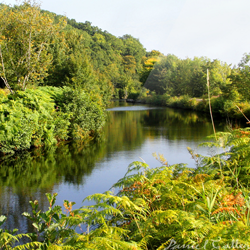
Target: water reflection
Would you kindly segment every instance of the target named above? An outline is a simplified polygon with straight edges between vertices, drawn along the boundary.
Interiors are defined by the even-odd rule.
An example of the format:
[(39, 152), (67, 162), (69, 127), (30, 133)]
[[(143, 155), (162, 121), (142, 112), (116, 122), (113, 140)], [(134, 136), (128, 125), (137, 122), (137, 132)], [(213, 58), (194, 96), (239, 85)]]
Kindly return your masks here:
[(95, 165), (95, 161), (104, 156), (99, 144), (93, 142), (87, 145), (77, 142), (59, 146), (46, 151), (40, 149), (29, 152), (25, 152), (14, 157), (6, 157), (1, 159), (0, 178), (0, 213), (8, 216), (8, 221), (7, 228), (12, 228), (16, 227), (21, 229), (21, 232), (25, 232), (32, 227), (30, 222), (27, 222), (25, 218), (21, 216), (22, 212), (27, 211), (32, 212), (28, 201), (37, 199), (39, 202), (41, 210), (46, 210), (48, 206), (47, 197), (46, 199), (45, 192), (53, 193), (55, 187), (58, 187), (62, 183), (72, 184), (77, 187), (85, 184), (83, 176), (90, 176)]
[[(30, 211), (29, 200), (38, 199), (42, 210), (46, 209), (48, 205), (45, 195), (46, 192), (58, 192), (58, 204), (62, 205), (64, 198), (75, 202), (80, 206), (84, 197), (95, 192), (103, 192), (110, 188), (114, 182), (123, 176), (129, 163), (142, 157), (149, 165), (155, 165), (155, 161), (152, 156), (153, 152), (163, 153), (167, 158), (170, 164), (183, 162), (190, 164), (192, 160), (186, 149), (187, 145), (194, 148), (208, 135), (213, 132), (209, 116), (188, 111), (165, 108), (158, 108), (147, 106), (120, 103), (118, 108), (111, 107), (107, 113), (107, 123), (97, 143), (93, 141), (87, 144), (78, 142), (68, 143), (48, 150), (38, 149), (10, 157), (3, 157), (0, 162), (0, 214), (8, 215), (8, 228), (20, 227), (22, 232), (26, 231), (32, 226), (21, 215), (22, 211)], [(224, 120), (216, 120), (216, 129), (221, 132), (226, 129), (228, 123)]]

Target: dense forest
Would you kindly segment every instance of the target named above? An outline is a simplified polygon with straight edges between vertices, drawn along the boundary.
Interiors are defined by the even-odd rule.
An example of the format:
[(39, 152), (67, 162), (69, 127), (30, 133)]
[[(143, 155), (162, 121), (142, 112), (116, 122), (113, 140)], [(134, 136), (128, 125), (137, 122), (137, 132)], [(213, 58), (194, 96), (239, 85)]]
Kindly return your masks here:
[[(25, 1), (22, 5), (11, 7), (1, 4), (0, 57), (0, 85), (3, 89), (1, 93), (3, 97), (9, 99), (8, 91), (12, 94), (31, 89), (37, 89), (42, 86), (46, 88), (49, 86), (53, 87), (77, 89), (94, 94), (105, 106), (111, 98), (131, 99), (163, 105), (184, 107), (207, 111), (207, 70), (209, 70), (210, 95), (218, 98), (214, 100), (213, 110), (232, 116), (240, 114), (238, 107), (248, 114), (249, 110), (248, 102), (249, 94), (248, 86), (250, 70), (249, 64), (250, 56), (246, 53), (237, 67), (225, 63), (218, 60), (212, 60), (206, 57), (181, 59), (172, 54), (164, 55), (160, 52), (155, 50), (147, 52), (139, 40), (129, 35), (117, 37), (92, 25), (89, 21), (80, 24), (74, 20), (46, 11), (41, 10), (38, 4)], [(203, 99), (202, 103), (196, 100)]]
[(19, 90), (26, 90), (27, 87), (49, 86), (64, 87), (62, 86), (78, 87), (88, 90), (98, 89), (104, 99), (109, 100), (111, 96), (121, 98), (138, 97), (148, 90), (159, 95), (181, 96), (185, 95), (198, 98), (207, 94), (207, 68), (210, 73), (210, 87), (212, 95), (226, 94), (237, 99), (248, 100), (249, 96), (247, 85), (248, 81), (250, 55), (245, 54), (237, 67), (229, 65), (216, 59), (212, 60), (206, 57), (181, 59), (172, 54), (164, 55), (160, 52), (155, 50), (147, 52), (139, 40), (128, 34), (118, 38), (108, 32), (91, 25), (91, 22), (79, 23), (74, 20), (46, 11), (40, 10), (39, 5), (27, 3), (11, 8), (1, 3), (1, 86), (6, 87), (12, 92)]
[[(146, 54), (146, 50), (138, 40), (129, 35), (118, 38), (105, 31), (103, 31), (97, 27), (92, 26), (90, 22), (80, 23), (46, 11), (40, 11), (39, 6), (31, 6), (26, 2), (23, 6), (11, 8), (1, 5), (1, 35), (2, 33), (1, 57), (4, 64), (1, 68), (1, 76), (8, 82), (10, 91), (19, 90), (24, 90), (28, 87), (33, 86), (53, 86), (60, 87), (67, 86), (74, 87), (78, 86), (87, 90), (92, 90), (98, 88), (102, 96), (110, 99), (110, 94), (125, 98), (131, 93), (138, 92), (141, 86), (139, 79), (139, 73), (142, 69), (142, 59)], [(37, 19), (31, 19), (34, 15)], [(20, 18), (24, 19), (20, 23)]]
[(101, 130), (105, 119), (105, 108), (108, 102), (112, 97), (125, 98), (131, 93), (138, 92), (141, 86), (138, 72), (142, 69), (141, 58), (147, 53), (138, 40), (129, 35), (118, 38), (96, 27), (91, 26), (91, 22), (78, 23), (74, 20), (69, 20), (65, 17), (56, 15), (47, 11), (42, 11), (36, 3), (25, 2), (21, 5), (12, 7), (1, 4), (0, 19), (0, 55), (1, 103), (0, 152), (5, 153), (11, 153), (32, 147), (49, 146), (65, 140), (76, 139), (82, 139), (87, 140), (96, 137)]
[[(121, 37), (117, 37), (92, 25), (89, 21), (82, 23), (41, 9), (36, 2), (25, 1), (20, 5), (12, 7), (0, 3), (0, 154), (11, 154), (34, 147), (49, 147), (65, 141), (77, 139), (85, 142), (100, 137), (106, 117), (105, 109), (111, 99), (131, 99), (147, 103), (194, 109), (208, 113), (210, 101), (214, 112), (234, 117), (245, 116), (250, 117), (249, 93), (250, 69), (250, 54), (245, 54), (237, 66), (232, 66), (218, 60), (212, 60), (206, 57), (181, 59), (172, 54), (165, 55), (156, 50), (147, 52), (139, 40), (127, 34)], [(248, 184), (249, 180), (249, 147), (250, 133), (248, 129), (240, 129), (218, 134), (206, 145), (225, 149), (222, 153), (207, 157), (196, 154), (190, 149), (190, 153), (197, 165), (197, 169), (190, 169), (181, 163), (170, 167), (162, 155), (155, 156), (163, 167), (153, 169), (141, 162), (135, 162), (130, 165), (127, 174), (112, 187), (120, 190), (117, 195), (107, 192), (103, 194), (95, 194), (85, 199), (97, 202), (92, 206), (86, 206), (76, 210), (72, 209), (74, 202), (64, 201), (65, 214), (60, 206), (55, 206), (56, 195), (46, 194), (50, 205), (47, 211), (40, 211), (38, 201), (30, 202), (33, 210), (32, 214), (22, 214), (32, 221), (34, 229), (32, 233), (18, 234), (16, 230), (11, 231), (0, 228), (0, 249), (188, 249), (192, 248), (207, 249), (249, 249), (250, 201)], [(26, 238), (28, 242), (21, 245), (14, 245), (21, 238)], [(0, 227), (6, 220), (6, 216), (0, 216)], [(95, 154), (95, 150), (87, 148), (86, 154)], [(138, 133), (136, 143), (142, 139)], [(72, 162), (72, 175), (75, 175)], [(25, 174), (22, 166), (20, 171)]]

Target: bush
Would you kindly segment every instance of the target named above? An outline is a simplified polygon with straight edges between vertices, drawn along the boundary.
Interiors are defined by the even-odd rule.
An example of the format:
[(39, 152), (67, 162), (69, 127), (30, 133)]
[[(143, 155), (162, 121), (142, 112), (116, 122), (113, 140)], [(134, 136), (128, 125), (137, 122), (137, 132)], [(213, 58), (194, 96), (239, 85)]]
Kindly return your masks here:
[(31, 147), (50, 146), (62, 140), (75, 139), (86, 139), (94, 136), (100, 130), (104, 123), (105, 118), (104, 109), (101, 98), (97, 95), (91, 94), (87, 94), (81, 90), (75, 90), (68, 87), (63, 88), (49, 87), (41, 87), (37, 89), (29, 89), (25, 91), (18, 91), (13, 95), (5, 95), (0, 92), (0, 99), (1, 103), (0, 110), (0, 153), (13, 153), (20, 150), (27, 149)]
[(138, 98), (139, 94), (140, 93), (131, 93), (129, 94), (127, 99), (131, 99), (136, 100)]
[(53, 119), (52, 115), (54, 110), (54, 104), (50, 96), (38, 90), (28, 90), (26, 91), (17, 91), (15, 95), (8, 95), (8, 98), (2, 102), (0, 113), (1, 124), (0, 127), (0, 151), (3, 153), (13, 153), (16, 151), (30, 148), (32, 146), (39, 146), (46, 141), (46, 144), (55, 143), (55, 139), (50, 135), (54, 129)]
[(242, 118), (243, 116), (243, 114), (249, 118), (250, 116), (250, 104), (247, 102), (234, 102), (230, 100), (226, 100), (224, 104), (224, 113), (231, 117)]
[(83, 90), (74, 90), (68, 87), (63, 89), (62, 98), (61, 96), (62, 103), (58, 103), (62, 111), (71, 115), (70, 123), (69, 132), (71, 138), (78, 139), (86, 139), (90, 136), (94, 136), (96, 132), (100, 131), (103, 126), (105, 121), (105, 117), (104, 108), (102, 104), (102, 100), (98, 96), (86, 94)]

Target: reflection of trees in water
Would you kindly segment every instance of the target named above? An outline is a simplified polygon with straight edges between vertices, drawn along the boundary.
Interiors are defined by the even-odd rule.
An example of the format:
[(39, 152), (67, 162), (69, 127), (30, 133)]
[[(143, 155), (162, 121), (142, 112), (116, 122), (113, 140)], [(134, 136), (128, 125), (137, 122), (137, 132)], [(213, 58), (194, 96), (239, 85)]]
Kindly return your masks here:
[(105, 143), (107, 152), (108, 153), (114, 152), (122, 150), (132, 150), (141, 145), (145, 139), (143, 133), (143, 129), (141, 120), (142, 114), (147, 111), (114, 111), (112, 112), (108, 112), (108, 121), (107, 125), (104, 129), (104, 134), (106, 134), (106, 139)]
[[(64, 182), (76, 185), (83, 185), (85, 178), (82, 178), (91, 174), (95, 166), (97, 161), (101, 161), (105, 156), (110, 157), (111, 153), (123, 150), (130, 151), (140, 146), (149, 137), (162, 136), (171, 140), (199, 140), (212, 133), (212, 128), (209, 116), (184, 110), (178, 110), (166, 108), (162, 109), (154, 109), (138, 111), (118, 111), (108, 112), (108, 120), (106, 125), (103, 129), (103, 134), (98, 143), (93, 141), (87, 144), (77, 141), (46, 150), (42, 149), (37, 149), (10, 157), (1, 158), (0, 165), (0, 213), (4, 214), (8, 216), (8, 227), (13, 229), (14, 227), (27, 229), (31, 226), (21, 214), (24, 211), (30, 211), (29, 201), (37, 199), (42, 210), (47, 209), (48, 205), (47, 199), (45, 195), (46, 192), (52, 192), (54, 185)], [(221, 130), (225, 130), (226, 122), (222, 121), (222, 125), (217, 122), (217, 128)]]
[[(144, 118), (144, 126), (148, 127), (148, 132), (152, 137), (152, 135), (157, 136), (161, 135), (171, 140), (178, 140), (182, 139), (195, 141), (205, 137), (213, 133), (213, 131), (210, 118), (208, 114), (197, 113), (193, 111), (189, 111), (180, 109), (175, 109), (168, 108), (162, 109), (155, 110), (148, 112)], [(218, 131), (225, 131), (227, 125), (226, 121), (224, 122), (217, 120), (216, 125)]]
[(37, 189), (44, 188), (53, 188), (54, 184), (62, 181), (72, 183), (76, 185), (81, 185), (83, 180), (82, 176), (91, 173), (97, 159), (102, 158), (103, 154), (97, 143), (92, 142), (84, 146), (79, 142), (75, 142), (70, 144), (62, 145), (56, 148), (51, 148), (46, 151), (42, 149), (35, 150), (31, 152), (27, 152), (7, 158), (3, 159), (2, 158), (0, 172), (0, 186), (8, 186), (13, 188), (13, 191), (18, 193), (21, 190), (25, 190), (30, 193), (36, 192)]
[(23, 232), (31, 231), (32, 227), (31, 222), (24, 218), (21, 214), (25, 211), (31, 212), (29, 201), (35, 199), (39, 201), (39, 208), (44, 211), (48, 209), (48, 202), (45, 193), (51, 193), (55, 184), (59, 184), (61, 182), (73, 183), (75, 185), (82, 185), (84, 181), (83, 175), (90, 175), (95, 165), (95, 162), (103, 157), (103, 151), (99, 149), (99, 144), (92, 142), (85, 146), (78, 142), (73, 142), (75, 143), (60, 146), (56, 148), (52, 148), (46, 151), (41, 149), (39, 149), (29, 152), (25, 152), (19, 155), (15, 155), (14, 157), (6, 157), (1, 160), (0, 175), (0, 214), (6, 215), (8, 219), (5, 225), (8, 229), (19, 228)]
[[(95, 165), (95, 163), (111, 153), (122, 150), (133, 150), (141, 145), (148, 136), (164, 136), (172, 140), (184, 139), (195, 140), (199, 138), (203, 138), (213, 132), (209, 116), (199, 113), (170, 109), (155, 109), (139, 111), (122, 111), (108, 112), (108, 120), (107, 124), (103, 130), (103, 139), (97, 143), (93, 141), (87, 144), (76, 141), (72, 143), (63, 145), (47, 150), (39, 149), (29, 152), (23, 152), (22, 154), (11, 157), (2, 158), (0, 164), (0, 187), (11, 187), (14, 193), (19, 193), (22, 191), (27, 194), (31, 194), (42, 188), (46, 188), (52, 189), (54, 184), (62, 182), (71, 183), (75, 185), (82, 185), (84, 180), (83, 175), (90, 175)], [(226, 122), (221, 124), (217, 123), (218, 130), (225, 130)]]

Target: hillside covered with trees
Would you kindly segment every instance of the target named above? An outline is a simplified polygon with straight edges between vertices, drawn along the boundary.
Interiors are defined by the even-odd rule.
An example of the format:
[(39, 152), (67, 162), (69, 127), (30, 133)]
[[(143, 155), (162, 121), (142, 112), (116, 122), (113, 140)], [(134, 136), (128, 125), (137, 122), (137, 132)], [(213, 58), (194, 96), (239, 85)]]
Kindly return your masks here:
[(45, 145), (49, 146), (64, 140), (77, 139), (89, 140), (96, 137), (101, 130), (105, 119), (105, 107), (112, 97), (125, 98), (131, 93), (138, 92), (141, 86), (139, 80), (139, 72), (142, 67), (141, 58), (147, 53), (139, 41), (128, 34), (118, 38), (96, 27), (91, 26), (90, 22), (80, 23), (41, 9), (37, 3), (25, 2), (19, 6), (10, 7), (2, 4), (0, 6), (0, 67), (1, 105), (0, 149), (1, 153), (11, 153), (32, 147), (37, 147)]
[[(172, 54), (164, 55), (160, 52), (155, 50), (147, 52), (139, 40), (129, 35), (117, 37), (92, 25), (89, 21), (82, 23), (41, 9), (37, 3), (27, 1), (18, 6), (10, 7), (4, 4), (0, 4), (0, 65), (1, 107), (0, 152), (5, 153), (11, 153), (27, 148), (53, 144), (64, 140), (93, 138), (100, 132), (105, 119), (105, 107), (112, 98), (138, 100), (142, 102), (175, 107), (194, 109), (208, 113), (208, 84), (207, 79), (209, 71), (209, 88), (213, 111), (225, 115), (233, 117), (242, 117), (242, 113), (250, 116), (249, 95), (250, 56), (246, 53), (237, 67), (225, 63), (218, 60), (212, 60), (206, 57), (181, 59)], [(58, 123), (64, 124), (62, 131), (58, 127)], [(86, 117), (93, 119), (88, 124)], [(84, 97), (89, 100), (83, 102)], [(50, 100), (50, 108), (47, 101)]]

